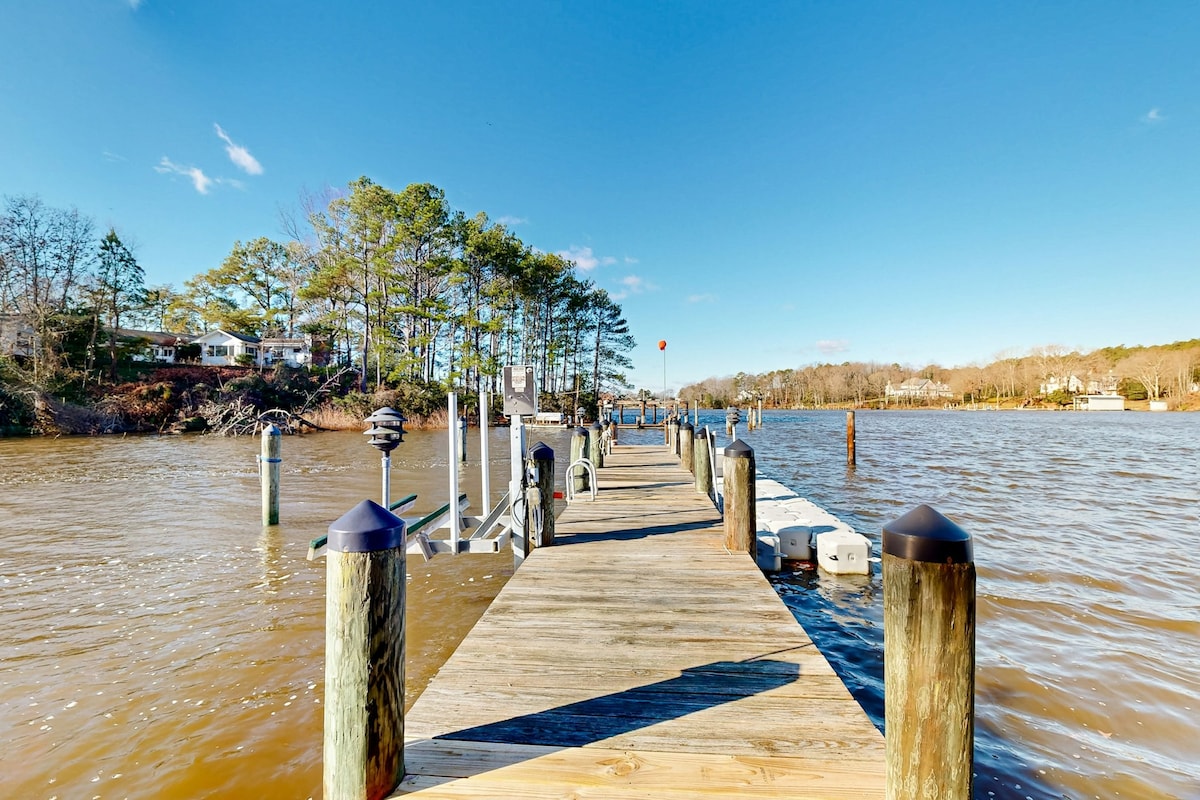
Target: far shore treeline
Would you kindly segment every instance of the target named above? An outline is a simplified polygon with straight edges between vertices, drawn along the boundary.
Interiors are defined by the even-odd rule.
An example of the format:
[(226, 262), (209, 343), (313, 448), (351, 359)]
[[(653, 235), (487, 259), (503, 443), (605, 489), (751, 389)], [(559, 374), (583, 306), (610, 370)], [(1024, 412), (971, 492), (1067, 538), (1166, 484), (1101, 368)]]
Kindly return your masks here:
[[(99, 233), (91, 219), (76, 209), (49, 208), (37, 196), (5, 196), (0, 207), (0, 433), (78, 433), (213, 430), (226, 433), (253, 432), (263, 412), (282, 408), (322, 427), (355, 428), (378, 405), (393, 405), (412, 419), (412, 425), (443, 424), (445, 391), (460, 391), (465, 409), (472, 412), (480, 391), (498, 392), (502, 364), (533, 364), (543, 409), (570, 412), (582, 405), (594, 419), (602, 399), (658, 399), (658, 393), (628, 385), (625, 374), (635, 342), (617, 302), (560, 255), (541, 252), (480, 211), (472, 217), (450, 207), (441, 188), (422, 182), (396, 192), (363, 177), (339, 191), (301, 198), (301, 210), (280, 220), (284, 237), (234, 242), (224, 261), (176, 286), (147, 282), (143, 267), (115, 228)], [(1052, 344), (1026, 353), (1004, 352), (984, 366), (952, 367), (846, 362), (712, 378), (681, 388), (678, 399), (712, 408), (761, 402), (768, 408), (962, 406), (1066, 408), (1078, 394), (1120, 393), (1133, 402), (1163, 400), (1176, 409), (1200, 408), (1200, 339), (1148, 347), (1111, 346), (1085, 354)], [(181, 342), (171, 364), (155, 363), (150, 337), (162, 333), (193, 337), (216, 329), (250, 337), (304, 338), (320, 357), (303, 367), (250, 363), (200, 367), (199, 347)]]

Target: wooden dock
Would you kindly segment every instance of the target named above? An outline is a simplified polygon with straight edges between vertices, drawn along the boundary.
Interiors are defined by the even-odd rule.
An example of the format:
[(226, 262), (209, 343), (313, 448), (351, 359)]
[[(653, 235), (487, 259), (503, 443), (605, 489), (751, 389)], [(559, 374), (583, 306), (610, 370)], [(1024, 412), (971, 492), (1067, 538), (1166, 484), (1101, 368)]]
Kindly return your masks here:
[(707, 797), (884, 798), (884, 740), (749, 557), (724, 550), (720, 517), (706, 498), (695, 493), (691, 477), (663, 447), (617, 446), (600, 472), (598, 500), (577, 499), (557, 520), (556, 545), (533, 552), (406, 715), (405, 778), (394, 797), (412, 794), (435, 798), (680, 798)]

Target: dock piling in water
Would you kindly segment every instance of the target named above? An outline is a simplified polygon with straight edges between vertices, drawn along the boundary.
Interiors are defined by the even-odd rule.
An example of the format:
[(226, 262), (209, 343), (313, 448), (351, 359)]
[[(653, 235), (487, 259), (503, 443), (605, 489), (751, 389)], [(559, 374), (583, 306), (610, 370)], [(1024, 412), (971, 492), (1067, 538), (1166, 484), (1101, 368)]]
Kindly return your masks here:
[(695, 443), (693, 426), (685, 417), (683, 422), (678, 427), (679, 456), (682, 466), (694, 474), (694, 451)]
[(846, 417), (847, 464), (850, 466), (856, 466), (856, 446), (855, 423), (855, 411), (848, 411)]
[(971, 799), (974, 743), (974, 697), (976, 576), (970, 535), (929, 506), (922, 505), (882, 527), (882, 573), (884, 592), (884, 638), (887, 800), (967, 800)]
[(262, 500), (262, 522), (264, 526), (278, 524), (279, 520), (281, 445), (281, 430), (272, 423), (263, 428), (261, 435), (262, 439), (261, 446), (260, 465)]
[(710, 451), (710, 441), (707, 429), (697, 429), (694, 434), (693, 465), (696, 492), (710, 497), (713, 493), (713, 484), (712, 465)]
[(328, 527), (323, 782), (325, 800), (360, 800), (386, 797), (400, 783), (404, 773), (405, 523), (385, 508), (365, 499)]
[(725, 447), (723, 454), (724, 523), (725, 545), (731, 552), (755, 555), (757, 522), (756, 518), (755, 469), (754, 449), (739, 439)]

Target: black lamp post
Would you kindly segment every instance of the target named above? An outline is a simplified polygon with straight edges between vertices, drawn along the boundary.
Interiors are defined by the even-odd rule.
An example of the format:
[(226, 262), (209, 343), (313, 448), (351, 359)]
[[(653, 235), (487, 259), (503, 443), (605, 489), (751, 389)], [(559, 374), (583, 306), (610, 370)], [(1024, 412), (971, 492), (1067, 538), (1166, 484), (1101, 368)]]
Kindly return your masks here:
[(404, 431), (403, 424), (407, 419), (390, 407), (384, 407), (377, 410), (364, 421), (372, 426), (363, 434), (370, 436), (368, 443), (382, 453), (382, 499), (384, 508), (390, 508), (390, 453), (403, 441)]

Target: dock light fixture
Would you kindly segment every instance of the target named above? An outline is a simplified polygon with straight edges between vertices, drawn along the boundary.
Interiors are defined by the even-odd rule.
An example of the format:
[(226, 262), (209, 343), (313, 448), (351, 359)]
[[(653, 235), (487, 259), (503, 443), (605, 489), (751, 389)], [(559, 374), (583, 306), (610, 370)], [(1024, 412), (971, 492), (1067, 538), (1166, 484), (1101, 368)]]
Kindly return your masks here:
[(384, 407), (377, 410), (364, 421), (372, 426), (363, 434), (371, 437), (367, 442), (382, 453), (382, 505), (386, 510), (390, 505), (390, 453), (403, 441), (405, 417), (390, 407)]

